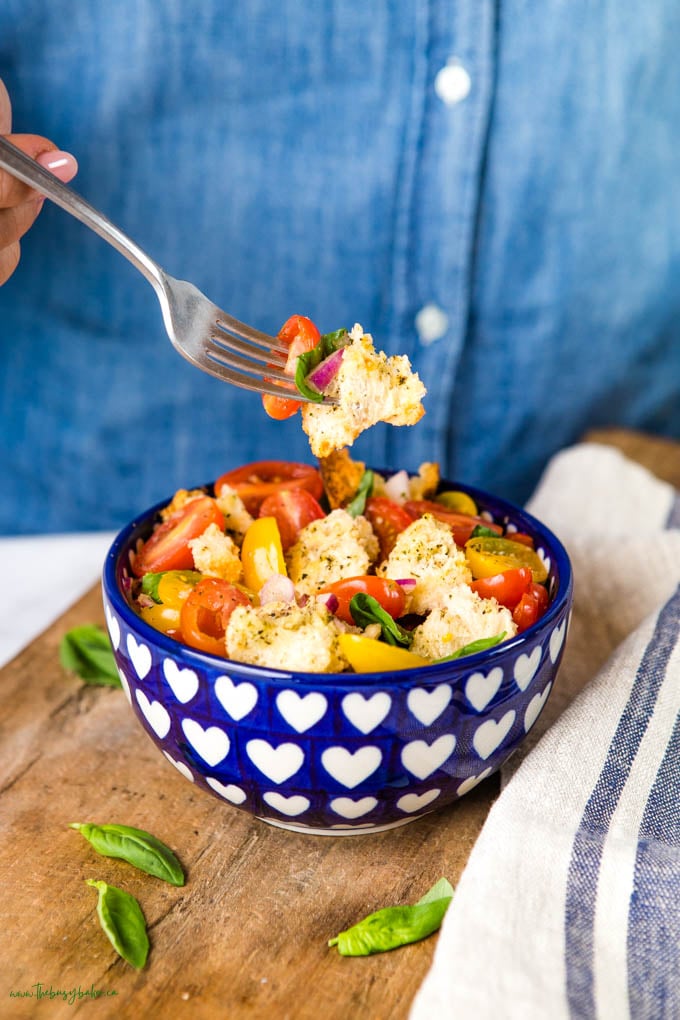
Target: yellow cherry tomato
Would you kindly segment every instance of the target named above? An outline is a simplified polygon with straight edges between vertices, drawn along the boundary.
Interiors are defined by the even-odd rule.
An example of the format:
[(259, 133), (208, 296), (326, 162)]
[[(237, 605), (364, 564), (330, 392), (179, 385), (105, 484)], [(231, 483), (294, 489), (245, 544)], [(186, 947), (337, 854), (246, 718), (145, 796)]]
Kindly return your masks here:
[(184, 570), (172, 570), (162, 573), (157, 586), (157, 595), (160, 600), (160, 604), (155, 603), (151, 606), (141, 607), (140, 614), (143, 619), (157, 630), (167, 633), (179, 629), (181, 607), (195, 585), (201, 579), (201, 575), (198, 571)]
[(272, 517), (263, 517), (255, 520), (249, 527), (245, 535), (241, 551), (241, 557), (245, 586), (252, 591), (258, 592), (267, 579), (273, 574), (287, 575), (280, 534), (276, 519)]
[(541, 584), (547, 579), (548, 573), (545, 565), (534, 549), (506, 538), (485, 536), (469, 539), (465, 545), (465, 554), (474, 579), (490, 577), (513, 568), (527, 567), (531, 569), (533, 581)]
[(338, 636), (341, 650), (354, 670), (359, 673), (383, 671), (396, 671), (420, 666), (429, 665), (429, 660), (415, 654), (404, 648), (390, 645), (364, 635), (345, 633)]
[(457, 512), (474, 516), (478, 516), (478, 508), (474, 500), (471, 496), (464, 492), (456, 490), (449, 490), (439, 493), (435, 498), (436, 503), (440, 503), (448, 509)]

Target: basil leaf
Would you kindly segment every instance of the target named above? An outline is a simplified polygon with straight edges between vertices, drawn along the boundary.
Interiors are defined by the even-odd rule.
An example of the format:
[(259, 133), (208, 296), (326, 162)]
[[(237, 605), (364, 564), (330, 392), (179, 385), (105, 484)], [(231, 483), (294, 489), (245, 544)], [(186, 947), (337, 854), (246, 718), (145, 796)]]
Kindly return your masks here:
[(389, 950), (418, 941), (438, 930), (453, 895), (453, 888), (446, 879), (441, 879), (415, 905), (384, 908), (368, 916), (358, 923), (329, 941), (328, 946), (337, 946), (339, 953), (344, 956), (364, 956)]
[(74, 673), (88, 684), (93, 685), (118, 687), (122, 686), (108, 636), (99, 625), (86, 624), (70, 629), (62, 638), (59, 645), (59, 656), (62, 667), (66, 670)]
[(373, 491), (374, 475), (371, 470), (366, 470), (363, 475), (360, 481), (355, 495), (349, 504), (345, 505), (345, 509), (353, 518), (364, 513), (367, 499)]
[(382, 607), (374, 597), (366, 593), (357, 593), (350, 601), (349, 606), (350, 612), (356, 625), (364, 629), (370, 624), (379, 623), (382, 631), (381, 637), (388, 644), (404, 647), (410, 647), (413, 637), (411, 633), (400, 626)]
[(158, 594), (158, 586), (164, 572), (148, 573), (144, 574), (141, 584), (141, 591), (152, 599), (157, 604), (163, 603)]
[(499, 536), (498, 532), (492, 529), (482, 525), (476, 525), (470, 534), (470, 538), (489, 537), (498, 538)]
[(347, 333), (345, 327), (335, 331), (321, 336), (319, 342), (313, 349), (298, 356), (296, 363), (295, 382), (296, 387), (302, 395), (315, 402), (322, 402), (323, 394), (308, 385), (305, 377), (323, 360), (342, 346)]
[(136, 898), (126, 892), (103, 881), (87, 879), (86, 883), (98, 890), (97, 914), (102, 928), (113, 946), (120, 956), (137, 969), (143, 968), (148, 957), (149, 943), (144, 916)]
[(183, 886), (186, 880), (181, 864), (173, 852), (161, 841), (146, 831), (118, 824), (70, 823), (69, 827), (79, 831), (98, 853), (104, 856), (122, 859), (142, 871), (176, 886)]
[(436, 664), (451, 661), (469, 655), (484, 651), (502, 642), (506, 635), (505, 630), (499, 634), (491, 637), (478, 639), (462, 647), (452, 654), (442, 658), (434, 660), (432, 664)]

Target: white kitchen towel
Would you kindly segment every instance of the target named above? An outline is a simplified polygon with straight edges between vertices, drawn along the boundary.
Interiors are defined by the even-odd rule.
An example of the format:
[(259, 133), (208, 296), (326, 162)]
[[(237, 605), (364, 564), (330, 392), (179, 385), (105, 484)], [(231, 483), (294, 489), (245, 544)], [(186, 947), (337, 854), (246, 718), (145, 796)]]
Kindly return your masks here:
[(575, 577), (575, 601), (564, 657), (554, 691), (531, 739), (504, 769), (502, 788), (470, 856), (441, 929), (432, 966), (411, 1007), (410, 1020), (596, 1020), (678, 1020), (680, 1016), (680, 499), (676, 491), (609, 447), (582, 443), (553, 459), (528, 509), (556, 531), (570, 553)]

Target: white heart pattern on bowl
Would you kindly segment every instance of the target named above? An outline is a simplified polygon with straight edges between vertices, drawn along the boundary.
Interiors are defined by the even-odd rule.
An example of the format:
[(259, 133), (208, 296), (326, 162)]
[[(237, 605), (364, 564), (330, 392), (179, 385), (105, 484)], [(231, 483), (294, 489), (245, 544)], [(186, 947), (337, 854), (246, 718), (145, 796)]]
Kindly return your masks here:
[(275, 791), (263, 793), (263, 800), (270, 806), (279, 812), (291, 816), (296, 816), (302, 813), (308, 809), (310, 805), (310, 801), (305, 797), (300, 795), (294, 795), (287, 797)]
[(328, 705), (327, 700), (321, 693), (311, 692), (302, 696), (292, 690), (285, 690), (277, 695), (276, 704), (279, 711), (285, 720), (299, 733), (305, 732), (319, 721), (325, 715)]
[(528, 732), (533, 726), (541, 712), (547, 700), (553, 683), (549, 682), (546, 686), (543, 692), (534, 696), (529, 703), (525, 712), (524, 721), (525, 732)]
[(374, 797), (366, 796), (354, 802), (351, 798), (345, 797), (333, 798), (330, 802), (329, 806), (335, 813), (347, 819), (355, 819), (361, 817), (366, 814), (377, 806), (378, 800)]
[(549, 649), (551, 661), (555, 664), (559, 655), (565, 636), (567, 620), (565, 618), (560, 626), (556, 627), (550, 636)]
[(412, 714), (425, 726), (429, 726), (439, 717), (449, 704), (452, 694), (452, 687), (448, 684), (442, 684), (430, 691), (420, 688), (416, 688), (410, 691), (407, 697), (407, 705)]
[(539, 666), (541, 657), (541, 646), (536, 646), (530, 655), (524, 654), (520, 655), (515, 662), (514, 667), (514, 677), (517, 684), (521, 691), (525, 691), (528, 687), (533, 679)]
[(300, 747), (292, 743), (282, 743), (275, 748), (264, 739), (252, 739), (246, 743), (246, 751), (250, 759), (262, 773), (275, 783), (280, 784), (296, 773), (304, 763), (304, 753)]
[(460, 784), (457, 790), (457, 795), (462, 797), (469, 792), (491, 774), (491, 768), (487, 768), (478, 775), (469, 777)]
[(171, 723), (171, 719), (169, 714), (163, 705), (157, 701), (150, 701), (143, 691), (136, 689), (135, 696), (138, 704), (146, 720), (151, 728), (161, 740), (164, 738), (170, 730)]
[(228, 735), (218, 727), (214, 726), (204, 728), (196, 721), (186, 717), (181, 724), (182, 729), (187, 739), (194, 749), (208, 765), (213, 766), (224, 760), (229, 751), (230, 743)]
[(382, 759), (382, 753), (378, 747), (372, 746), (364, 746), (353, 753), (343, 747), (336, 746), (329, 748), (322, 752), (321, 759), (322, 765), (331, 776), (343, 785), (351, 789), (357, 786), (372, 774), (380, 766)]
[(185, 704), (192, 700), (198, 690), (199, 682), (197, 674), (191, 668), (179, 668), (173, 659), (164, 658), (162, 666), (164, 676), (174, 695), (180, 703)]
[(121, 682), (122, 688), (129, 703), (132, 704), (132, 701), (130, 687), (127, 678), (121, 669), (118, 666), (117, 669)]
[(421, 810), (437, 799), (441, 792), (437, 787), (419, 794), (413, 793), (403, 795), (397, 800), (396, 805), (399, 809), (407, 813), (412, 813)]
[(434, 741), (431, 745), (423, 740), (412, 741), (403, 748), (401, 755), (402, 763), (407, 770), (421, 780), (426, 778), (442, 766), (454, 751), (457, 740), (453, 734), (444, 734)]
[(188, 780), (193, 783), (194, 779), (193, 773), (191, 771), (183, 762), (175, 760), (167, 751), (162, 751), (167, 760)]
[(515, 710), (509, 710), (500, 720), (488, 719), (477, 728), (473, 738), (473, 746), (478, 755), (485, 760), (500, 746), (510, 731), (515, 720), (516, 714)]
[(237, 806), (245, 802), (246, 798), (246, 793), (241, 788), (234, 784), (223, 784), (214, 777), (205, 777), (207, 784), (220, 796)]
[(477, 711), (481, 711), (491, 702), (501, 686), (503, 679), (503, 669), (497, 666), (491, 669), (488, 674), (477, 672), (471, 675), (466, 682), (465, 693), (468, 701)]
[(120, 643), (120, 626), (117, 619), (113, 614), (108, 604), (105, 604), (105, 615), (111, 643), (114, 651), (118, 650)]
[(144, 679), (151, 669), (152, 663), (152, 658), (150, 650), (147, 646), (142, 643), (138, 643), (132, 634), (128, 634), (126, 643), (129, 656), (136, 673), (140, 680)]
[(345, 696), (342, 701), (342, 710), (348, 720), (361, 732), (365, 735), (372, 731), (387, 717), (392, 705), (390, 696), (384, 692), (377, 692), (366, 699), (361, 693), (353, 692)]
[(257, 704), (258, 696), (256, 687), (248, 682), (234, 683), (228, 675), (221, 675), (216, 678), (215, 685), (215, 693), (218, 700), (224, 709), (234, 721), (239, 721), (247, 716)]

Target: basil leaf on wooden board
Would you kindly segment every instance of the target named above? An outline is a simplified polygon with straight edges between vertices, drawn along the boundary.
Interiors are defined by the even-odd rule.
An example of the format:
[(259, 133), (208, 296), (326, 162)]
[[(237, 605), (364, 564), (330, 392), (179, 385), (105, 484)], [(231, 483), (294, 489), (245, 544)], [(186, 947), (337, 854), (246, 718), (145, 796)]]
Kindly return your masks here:
[(160, 840), (143, 830), (114, 823), (98, 825), (91, 823), (70, 823), (70, 827), (80, 832), (100, 855), (121, 859), (142, 871), (176, 886), (184, 886), (185, 878), (181, 864), (173, 852)]
[(342, 956), (364, 956), (386, 951), (421, 940), (438, 930), (453, 895), (453, 889), (447, 879), (441, 878), (415, 905), (384, 908), (370, 915), (329, 941), (329, 947), (336, 946)]
[(66, 670), (73, 673), (90, 685), (122, 687), (108, 635), (99, 625), (85, 624), (71, 629), (63, 636), (59, 645), (59, 656), (62, 667)]
[(454, 660), (469, 655), (475, 654), (495, 646), (503, 641), (506, 636), (506, 632), (504, 631), (499, 634), (486, 638), (480, 638), (460, 648), (455, 652), (448, 656), (434, 660), (432, 664), (437, 664)]
[(99, 880), (87, 879), (86, 883), (98, 890), (97, 914), (102, 928), (116, 951), (120, 956), (137, 969), (143, 968), (148, 957), (149, 943), (145, 920), (140, 906), (135, 897), (125, 891)]
[(372, 493), (374, 481), (374, 473), (370, 470), (366, 470), (363, 475), (358, 485), (356, 493), (351, 501), (344, 508), (353, 518), (364, 513), (367, 499)]
[(382, 631), (382, 639), (389, 644), (404, 647), (409, 647), (413, 640), (413, 635), (398, 624), (373, 596), (360, 592), (353, 596), (349, 604), (350, 613), (356, 625), (364, 629), (371, 624), (379, 623)]

